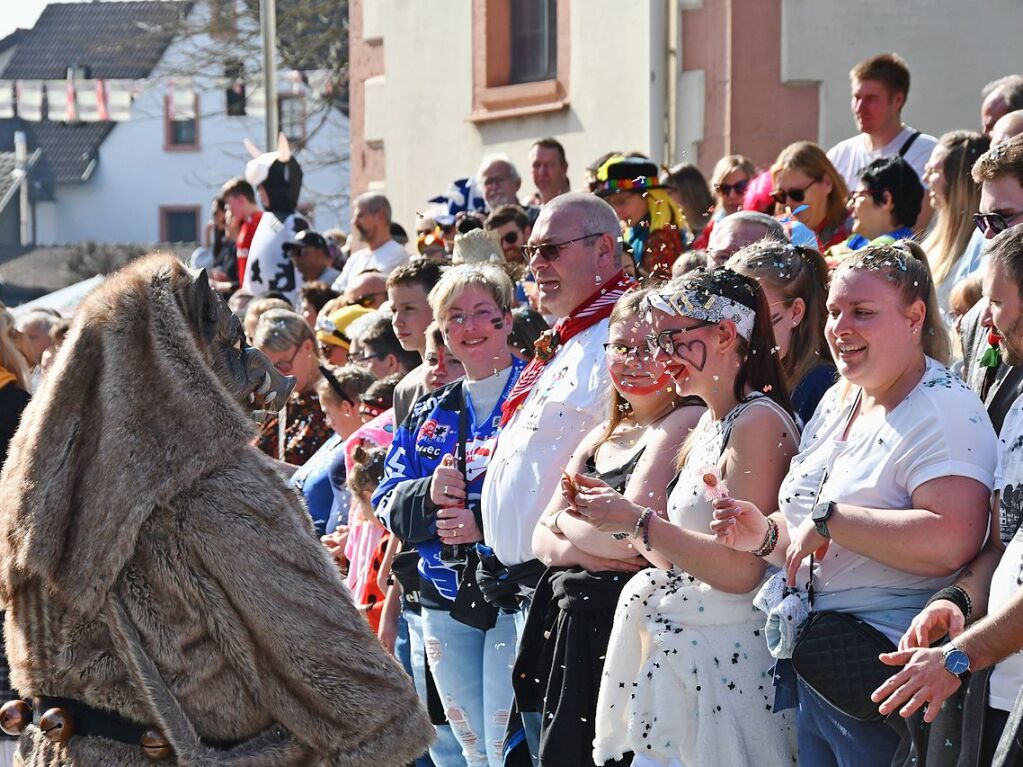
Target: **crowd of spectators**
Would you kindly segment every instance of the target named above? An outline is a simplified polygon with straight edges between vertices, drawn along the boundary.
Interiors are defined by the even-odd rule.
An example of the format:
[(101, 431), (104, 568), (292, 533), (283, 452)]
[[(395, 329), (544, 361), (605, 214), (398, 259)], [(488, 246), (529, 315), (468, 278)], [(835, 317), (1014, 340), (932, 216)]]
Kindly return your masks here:
[[(370, 191), (352, 201), (352, 233), (305, 230), (285, 246), (304, 284), (296, 306), (278, 294), (249, 295), (237, 289), (260, 213), (256, 191), (241, 178), (228, 181), (213, 204), (206, 245), (194, 258), (242, 322), (249, 341), (297, 383), (283, 411), (262, 421), (257, 443), (305, 501), (312, 524), (381, 642), (405, 665), (437, 728), (437, 739), (418, 763), (440, 767), (603, 765), (1023, 765), (1023, 490), (1023, 75), (1002, 77), (981, 94), (982, 132), (958, 129), (936, 138), (904, 124), (900, 115), (910, 92), (909, 68), (897, 54), (880, 54), (850, 72), (852, 107), (859, 133), (827, 150), (808, 140), (787, 145), (763, 170), (741, 153), (721, 157), (708, 181), (692, 163), (666, 168), (624, 147), (601, 155), (573, 182), (562, 143), (543, 137), (529, 151), (533, 196), (524, 199), (523, 177), (507, 156), (485, 156), (467, 188), (420, 214), (412, 242), (395, 223), (387, 196)], [(0, 307), (0, 455), (68, 330), (68, 320), (40, 310), (14, 319)]]

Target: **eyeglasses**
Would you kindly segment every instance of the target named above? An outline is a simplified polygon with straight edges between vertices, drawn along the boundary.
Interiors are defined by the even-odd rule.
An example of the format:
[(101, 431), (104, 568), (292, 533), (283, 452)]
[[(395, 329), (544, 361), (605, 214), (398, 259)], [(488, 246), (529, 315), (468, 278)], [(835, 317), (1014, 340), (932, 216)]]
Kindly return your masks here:
[(454, 326), (464, 327), (471, 322), (479, 322), (485, 325), (491, 325), (495, 327), (503, 326), (499, 309), (482, 308), (467, 314), (457, 313), (452, 314), (445, 317), (445, 324), (447, 327)]
[(855, 201), (869, 197), (877, 205), (884, 205), (884, 196), (883, 192), (878, 192), (870, 190), (862, 190), (858, 189), (850, 192), (850, 200)]
[(771, 192), (771, 197), (778, 203), (784, 205), (789, 198), (796, 203), (802, 203), (805, 199), (805, 192), (812, 186), (820, 181), (820, 179), (815, 179), (801, 189), (779, 189)]
[(380, 291), (365, 294), (361, 296), (355, 297), (345, 303), (348, 306), (353, 306), (357, 305), (366, 308), (371, 308), (378, 298), (383, 296), (385, 299), (388, 293)]
[(501, 238), (502, 243), (506, 245), (512, 245), (518, 242), (521, 237), (521, 233), (517, 231), (509, 231), (504, 234)]
[(358, 407), (356, 403), (348, 394), (346, 394), (337, 378), (333, 374), (326, 366), (320, 365), (318, 369), (327, 382), (331, 390), (341, 399), (354, 407)]
[(374, 359), (382, 358), (386, 355), (378, 353), (371, 353), (373, 354), (368, 354), (358, 357), (349, 356), (348, 362), (361, 366), (367, 364)]
[(977, 228), (986, 236), (1000, 233), (1013, 225), (1013, 221), (1023, 215), (1023, 209), (1014, 213), (1009, 213), (1008, 215), (997, 213), (978, 213), (974, 214), (974, 221)]
[(290, 358), (273, 363), (275, 368), (281, 373), (286, 375), (292, 370), (294, 361), (301, 348), (301, 344), (295, 348), (295, 349)]
[(734, 193), (737, 194), (744, 194), (749, 184), (749, 180), (745, 179), (735, 183), (736, 184), (727, 184), (723, 183), (715, 185), (715, 189), (723, 196), (728, 196)]
[(525, 260), (530, 262), (535, 256), (539, 256), (548, 262), (552, 262), (558, 259), (562, 249), (571, 244), (594, 237), (601, 236), (603, 233), (590, 233), (579, 237), (558, 243), (545, 243), (538, 245), (525, 245), (520, 249)]
[(652, 357), (652, 352), (646, 342), (640, 346), (631, 346), (623, 344), (611, 342), (607, 342), (603, 344), (603, 348), (608, 361), (619, 364), (624, 364), (631, 360), (643, 363), (650, 361)]
[(675, 341), (674, 337), (679, 334), (691, 331), (714, 324), (708, 321), (700, 321), (698, 324), (683, 328), (674, 329), (663, 331), (657, 334), (652, 334), (645, 337), (647, 348), (651, 354), (655, 354), (660, 351), (670, 356), (677, 356), (677, 350), (680, 343)]
[(500, 175), (498, 176), (490, 176), (482, 179), (483, 186), (485, 187), (502, 184), (512, 179), (511, 175)]

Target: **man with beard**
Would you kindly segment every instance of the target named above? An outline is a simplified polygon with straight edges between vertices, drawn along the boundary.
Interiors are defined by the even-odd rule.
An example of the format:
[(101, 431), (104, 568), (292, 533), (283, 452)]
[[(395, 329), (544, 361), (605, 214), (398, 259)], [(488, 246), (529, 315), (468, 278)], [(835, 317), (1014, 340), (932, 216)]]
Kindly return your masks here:
[[(906, 667), (886, 681), (872, 696), (884, 716), (897, 710), (906, 718), (926, 703), (925, 721), (934, 721), (927, 751), (927, 767), (961, 764), (1017, 767), (1023, 763), (1020, 741), (1023, 698), (1016, 702), (1023, 683), (1023, 504), (1023, 398), (1016, 399), (1002, 426), (993, 496), (991, 534), (982, 552), (963, 570), (954, 584), (937, 592), (925, 609), (916, 617), (900, 643), (901, 650), (880, 656), (886, 664)], [(1023, 225), (1016, 225), (995, 236), (988, 250), (988, 266), (983, 282), (984, 295), (988, 298), (993, 325), (1002, 339), (1001, 353), (1007, 365), (1023, 365)], [(967, 672), (973, 672), (961, 706), (941, 706), (944, 701), (958, 690)], [(930, 646), (946, 635), (952, 639), (942, 646)]]
[(345, 264), (340, 275), (334, 282), (332, 286), (335, 291), (343, 294), (354, 277), (366, 271), (377, 270), (386, 277), (393, 269), (409, 260), (409, 253), (391, 236), (391, 207), (389, 201), (383, 194), (376, 192), (368, 192), (357, 197), (353, 205), (352, 227), (358, 231), (367, 247), (353, 253)]

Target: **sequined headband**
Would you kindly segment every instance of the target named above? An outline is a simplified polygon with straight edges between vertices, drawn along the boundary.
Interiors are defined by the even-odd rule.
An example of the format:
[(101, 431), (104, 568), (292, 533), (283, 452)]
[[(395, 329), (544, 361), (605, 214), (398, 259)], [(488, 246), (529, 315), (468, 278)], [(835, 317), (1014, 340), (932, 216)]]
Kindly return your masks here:
[(751, 339), (755, 322), (756, 313), (753, 309), (726, 297), (713, 294), (701, 295), (691, 289), (668, 293), (651, 292), (645, 299), (649, 307), (666, 313), (714, 323), (724, 320), (729, 320), (735, 324), (738, 332), (747, 342)]

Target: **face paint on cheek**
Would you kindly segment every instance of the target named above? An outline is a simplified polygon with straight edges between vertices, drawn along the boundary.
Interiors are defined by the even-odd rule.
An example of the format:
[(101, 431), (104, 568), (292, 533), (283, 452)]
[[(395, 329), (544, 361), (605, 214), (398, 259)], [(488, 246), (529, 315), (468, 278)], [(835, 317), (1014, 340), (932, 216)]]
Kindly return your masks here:
[(503, 329), (505, 323), (503, 319), (504, 318), (497, 317), (490, 319), (494, 329), (499, 330)]

